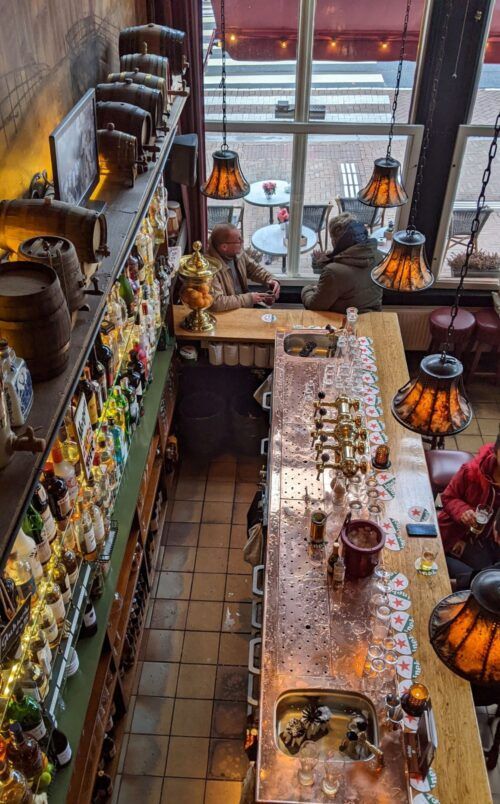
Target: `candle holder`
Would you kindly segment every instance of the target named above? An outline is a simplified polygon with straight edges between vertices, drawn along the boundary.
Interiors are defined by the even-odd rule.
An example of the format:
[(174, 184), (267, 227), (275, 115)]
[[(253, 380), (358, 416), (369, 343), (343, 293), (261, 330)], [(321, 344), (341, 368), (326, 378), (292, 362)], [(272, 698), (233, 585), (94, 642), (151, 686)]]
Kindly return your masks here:
[(377, 469), (383, 470), (387, 469), (391, 466), (391, 462), (389, 458), (390, 452), (389, 446), (386, 444), (382, 444), (376, 447), (375, 453), (372, 459), (372, 465)]
[(428, 688), (424, 685), (420, 683), (414, 683), (401, 697), (401, 705), (404, 711), (409, 715), (415, 717), (421, 717), (425, 711), (430, 707), (430, 696)]

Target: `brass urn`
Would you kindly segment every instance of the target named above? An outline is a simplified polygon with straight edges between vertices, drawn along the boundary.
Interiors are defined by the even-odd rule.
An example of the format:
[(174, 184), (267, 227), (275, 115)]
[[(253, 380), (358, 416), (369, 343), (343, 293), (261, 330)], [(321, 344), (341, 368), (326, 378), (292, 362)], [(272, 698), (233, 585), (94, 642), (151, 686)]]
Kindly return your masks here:
[(193, 332), (206, 332), (212, 330), (216, 323), (216, 318), (207, 311), (213, 303), (213, 296), (211, 292), (213, 277), (220, 268), (218, 261), (201, 254), (202, 243), (196, 240), (193, 244), (193, 253), (181, 258), (179, 272), (183, 282), (183, 287), (180, 294), (181, 301), (193, 311), (183, 320), (181, 327)]

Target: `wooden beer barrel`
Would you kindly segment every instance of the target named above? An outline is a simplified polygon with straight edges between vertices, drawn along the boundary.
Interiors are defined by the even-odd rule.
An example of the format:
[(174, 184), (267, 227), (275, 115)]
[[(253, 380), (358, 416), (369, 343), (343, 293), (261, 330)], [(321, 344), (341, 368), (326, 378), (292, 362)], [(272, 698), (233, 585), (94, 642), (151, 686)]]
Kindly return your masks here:
[(138, 106), (150, 114), (155, 128), (161, 127), (163, 123), (163, 97), (160, 91), (134, 82), (128, 78), (126, 82), (99, 84), (96, 87), (96, 97), (97, 101), (123, 102), (134, 106)]
[(7, 339), (10, 345), (19, 356), (25, 359), (33, 380), (38, 381), (47, 380), (60, 374), (68, 366), (71, 326), (68, 308), (56, 273), (53, 268), (42, 264), (22, 261), (0, 263), (0, 337)]
[(147, 45), (143, 44), (140, 52), (127, 54), (120, 57), (120, 68), (124, 71), (132, 71), (136, 69), (143, 73), (149, 74), (163, 78), (166, 83), (167, 88), (171, 89), (172, 83), (168, 58), (155, 54), (147, 52)]
[(21, 243), (18, 250), (18, 259), (48, 265), (54, 269), (57, 275), (70, 312), (71, 313), (81, 308), (85, 300), (84, 291), (85, 279), (82, 273), (76, 251), (72, 243), (68, 239), (51, 236), (42, 236), (28, 239)]
[(97, 130), (100, 171), (102, 175), (113, 174), (120, 174), (128, 186), (133, 186), (137, 170), (138, 154), (137, 140), (135, 136), (116, 130), (113, 123), (109, 123), (106, 129)]
[(141, 52), (143, 43), (147, 44), (148, 52), (167, 57), (173, 74), (181, 76), (185, 68), (185, 45), (186, 33), (166, 26), (149, 23), (150, 24), (129, 27), (122, 30), (119, 35), (119, 56)]
[(143, 109), (128, 103), (111, 101), (100, 101), (96, 104), (97, 110), (97, 122), (99, 130), (107, 127), (109, 123), (113, 123), (116, 129), (136, 137), (140, 156), (144, 155), (144, 148), (151, 143), (154, 133), (151, 115)]
[(165, 79), (159, 76), (142, 72), (137, 67), (132, 71), (126, 71), (118, 73), (109, 73), (107, 79), (108, 83), (125, 82), (129, 80), (136, 84), (144, 85), (149, 88), (155, 89), (161, 92), (163, 100), (163, 109), (167, 110), (168, 91)]
[(95, 263), (109, 254), (107, 247), (107, 228), (105, 215), (63, 202), (47, 198), (43, 199), (26, 199), (4, 200), (0, 202), (0, 248), (17, 252), (21, 241), (43, 234), (67, 238), (75, 247), (80, 262)]

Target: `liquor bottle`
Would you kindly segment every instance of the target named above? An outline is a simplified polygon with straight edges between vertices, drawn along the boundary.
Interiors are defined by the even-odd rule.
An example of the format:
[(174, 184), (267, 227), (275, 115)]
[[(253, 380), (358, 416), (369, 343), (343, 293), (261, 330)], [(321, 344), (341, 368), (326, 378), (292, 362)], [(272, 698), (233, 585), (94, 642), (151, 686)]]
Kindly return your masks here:
[[(122, 429), (115, 421), (114, 417), (108, 417), (108, 423), (109, 431), (113, 438), (115, 457), (120, 473), (123, 471), (123, 467), (126, 455), (126, 446), (125, 437)], [(125, 457), (123, 456), (125, 451)]]
[(327, 565), (327, 571), (330, 576), (334, 576), (333, 575), (335, 564), (338, 562), (340, 546), (338, 541), (335, 541), (332, 546), (332, 550), (328, 558)]
[(51, 608), (45, 603), (43, 603), (39, 621), (39, 625), (50, 647), (53, 648), (58, 644), (59, 630), (55, 617)]
[(33, 539), (36, 545), (37, 555), (42, 567), (47, 564), (51, 557), (51, 547), (45, 532), (44, 523), (41, 516), (36, 510), (33, 505), (29, 505), (25, 516), (23, 520), (23, 529), (25, 533)]
[(104, 591), (104, 576), (100, 560), (97, 564), (96, 571), (92, 585), (90, 595), (91, 600), (98, 600), (102, 595)]
[(19, 556), (15, 550), (10, 553), (7, 561), (5, 571), (14, 583), (20, 597), (25, 600), (31, 595), (34, 599), (37, 593), (37, 589), (30, 562), (25, 558)]
[(67, 524), (72, 505), (66, 481), (62, 477), (56, 476), (53, 464), (48, 462), (44, 467), (43, 484), (47, 492), (51, 509), (54, 517), (60, 529), (64, 530)]
[(10, 768), (5, 760), (0, 762), (0, 804), (32, 804), (34, 797), (31, 791), (27, 780), (23, 774), (14, 768)]
[(6, 403), (10, 422), (13, 427), (22, 426), (26, 422), (33, 403), (33, 390), (31, 376), (24, 360), (17, 356), (6, 340), (2, 338), (0, 342), (0, 373), (3, 373)]
[[(110, 349), (112, 357), (113, 373), (113, 377), (116, 377), (119, 368), (120, 360), (120, 354), (116, 330), (113, 322), (108, 319), (104, 319), (101, 324), (101, 337), (104, 344)], [(108, 391), (113, 386), (108, 384)]]
[(31, 785), (41, 774), (47, 765), (47, 759), (36, 740), (32, 737), (25, 735), (19, 722), (15, 722), (10, 724), (8, 728), (9, 734), (9, 742), (7, 746), (7, 757), (10, 763), (25, 776)]
[(131, 437), (139, 423), (141, 414), (136, 392), (134, 387), (129, 384), (128, 376), (121, 378), (121, 387), (123, 396), (126, 398), (129, 410), (130, 433)]
[(104, 406), (106, 402), (108, 394), (108, 387), (105, 367), (99, 359), (97, 355), (96, 345), (94, 344), (90, 354), (90, 368), (92, 380), (98, 383), (100, 391), (101, 404)]
[(122, 391), (121, 385), (116, 385), (112, 393), (112, 405), (110, 405), (110, 412), (123, 430), (127, 445), (130, 440), (131, 425), (130, 418), (130, 413), (128, 401)]
[(113, 386), (114, 380), (114, 366), (112, 350), (105, 344), (103, 342), (100, 331), (97, 335), (94, 346), (96, 357), (100, 364), (104, 367), (106, 378), (106, 383), (108, 391)]
[(144, 392), (149, 381), (149, 367), (146, 353), (139, 341), (134, 341), (133, 348), (129, 353), (130, 360), (135, 364), (136, 369), (141, 375), (142, 386)]
[(41, 628), (38, 628), (30, 640), (29, 650), (31, 660), (38, 663), (47, 676), (50, 677), (52, 670), (52, 656), (46, 634)]
[(88, 600), (85, 611), (80, 632), (80, 638), (88, 638), (96, 634), (98, 628), (96, 612), (91, 600)]
[(54, 727), (52, 731), (51, 742), (51, 754), (54, 758), (58, 768), (62, 768), (66, 766), (71, 762), (72, 756), (72, 751), (71, 746), (65, 734), (59, 728)]
[(70, 500), (70, 507), (72, 507), (77, 498), (79, 487), (75, 469), (72, 463), (64, 458), (61, 443), (57, 437), (51, 450), (51, 456), (55, 475), (63, 479), (67, 488)]
[(45, 736), (47, 732), (41, 707), (35, 698), (29, 695), (25, 694), (20, 684), (16, 684), (13, 695), (7, 706), (6, 714), (8, 722), (19, 722), (24, 733), (38, 741), (42, 740)]
[(37, 546), (33, 538), (27, 535), (21, 527), (14, 543), (14, 549), (18, 556), (18, 557), (27, 559), (30, 564), (36, 584), (43, 577), (43, 568), (38, 556)]
[(86, 510), (82, 502), (78, 502), (78, 520), (75, 522), (76, 526), (76, 533), (78, 542), (78, 546), (83, 557), (87, 561), (94, 561), (97, 557), (97, 549), (95, 535), (93, 527), (92, 518), (88, 510)]
[(134, 389), (139, 408), (140, 416), (142, 416), (144, 412), (143, 390), (141, 374), (136, 368), (136, 364), (130, 360), (127, 364), (127, 376), (128, 386)]
[(134, 323), (137, 310), (136, 300), (132, 286), (129, 279), (125, 267), (118, 280), (118, 284), (119, 294), (126, 304), (129, 323)]
[(113, 453), (110, 452), (104, 438), (104, 434), (101, 432), (101, 439), (98, 444), (100, 450), (94, 457), (94, 464), (96, 483), (106, 484), (109, 490), (109, 495), (112, 499), (119, 484), (120, 476), (120, 472), (116, 462), (113, 444)]
[(112, 503), (111, 488), (110, 480), (107, 466), (101, 463), (101, 453), (96, 451), (90, 476), (87, 482), (88, 487), (92, 492), (95, 502), (100, 508), (104, 521), (109, 523), (110, 511)]
[(69, 432), (64, 440), (61, 436), (61, 430), (59, 436), (60, 434), (61, 447), (64, 460), (68, 461), (73, 466), (79, 485), (83, 480), (80, 452), (77, 443), (71, 437), (70, 439)]
[(34, 508), (40, 515), (42, 519), (44, 527), (44, 533), (50, 545), (57, 535), (57, 527), (54, 517), (50, 508), (48, 496), (44, 486), (39, 482), (35, 488), (32, 500), (32, 504)]
[(63, 538), (63, 543), (60, 549), (59, 554), (60, 559), (64, 566), (68, 575), (70, 585), (72, 588), (78, 579), (79, 571), (79, 563), (74, 548), (74, 533), (70, 532), (66, 541), (67, 531)]
[(109, 763), (116, 755), (116, 744), (114, 739), (109, 735), (105, 734), (103, 742), (102, 751), (102, 755), (105, 763)]
[(65, 608), (60, 588), (56, 583), (49, 581), (46, 586), (45, 599), (55, 618), (59, 630), (61, 628), (65, 620)]
[(71, 600), (72, 591), (68, 574), (65, 566), (56, 552), (55, 551), (48, 567), (48, 572), (49, 576), (58, 586), (60, 590), (64, 605), (68, 606)]
[(113, 794), (113, 783), (111, 777), (102, 770), (98, 770), (91, 800), (97, 804), (110, 800)]
[(83, 493), (83, 505), (84, 507), (91, 517), (94, 534), (95, 542), (98, 549), (102, 547), (106, 538), (106, 529), (101, 511), (97, 504), (93, 501), (93, 494), (91, 489), (87, 488)]
[(31, 695), (35, 700), (44, 701), (49, 689), (49, 679), (40, 665), (27, 658), (23, 663), (19, 679), (19, 683), (25, 694)]
[(99, 417), (97, 404), (94, 386), (90, 378), (90, 370), (85, 366), (84, 371), (79, 383), (79, 391), (84, 394), (87, 404), (91, 425), (94, 430), (98, 428), (99, 421)]
[(342, 555), (339, 555), (333, 569), (332, 581), (334, 588), (339, 588), (343, 586), (345, 578), (345, 574), (346, 570), (345, 563)]

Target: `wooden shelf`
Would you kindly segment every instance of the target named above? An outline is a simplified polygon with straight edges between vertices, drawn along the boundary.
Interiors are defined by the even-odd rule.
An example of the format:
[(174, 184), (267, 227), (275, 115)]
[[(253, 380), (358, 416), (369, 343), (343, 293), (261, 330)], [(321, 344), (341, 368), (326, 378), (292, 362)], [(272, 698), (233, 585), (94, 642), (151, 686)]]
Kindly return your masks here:
[(47, 440), (45, 452), (35, 455), (28, 453), (17, 453), (0, 474), (0, 567), (4, 564), (10, 547), (18, 531), (54, 438), (61, 423), (69, 401), (75, 389), (105, 312), (107, 297), (114, 281), (121, 271), (139, 230), (143, 218), (146, 213), (171, 148), (177, 129), (178, 122), (186, 101), (186, 97), (176, 97), (168, 121), (169, 131), (157, 141), (160, 149), (156, 163), (149, 163), (148, 171), (138, 176), (134, 187), (126, 189), (117, 184), (104, 181), (95, 196), (96, 200), (105, 202), (110, 256), (103, 260), (96, 274), (103, 295), (85, 295), (90, 311), (78, 313), (76, 324), (72, 332), (69, 361), (66, 370), (55, 379), (34, 385), (34, 405), (27, 424), (33, 427), (37, 436)]

